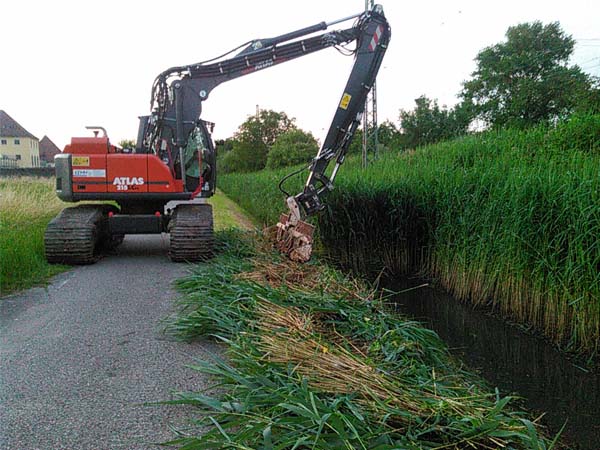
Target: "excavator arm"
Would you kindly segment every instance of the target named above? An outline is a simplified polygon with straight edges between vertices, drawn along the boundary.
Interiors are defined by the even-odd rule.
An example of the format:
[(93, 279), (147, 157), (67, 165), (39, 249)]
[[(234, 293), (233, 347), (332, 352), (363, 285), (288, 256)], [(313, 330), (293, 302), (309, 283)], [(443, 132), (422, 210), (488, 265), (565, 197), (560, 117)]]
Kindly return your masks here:
[[(295, 196), (292, 201), (298, 205), (302, 216), (312, 215), (324, 208), (320, 200), (322, 195), (333, 188), (333, 181), (344, 159), (353, 136), (360, 122), (367, 96), (374, 83), (390, 38), (390, 30), (380, 5), (376, 5), (373, 11), (368, 15), (362, 17), (357, 26), (357, 47), (355, 51), (355, 61), (343, 94), (323, 144), (313, 161), (310, 168), (310, 173), (305, 185), (303, 192)], [(330, 162), (335, 157), (336, 162), (330, 178), (325, 177), (325, 172)]]
[[(357, 32), (357, 47), (355, 51), (355, 62), (332, 122), (322, 146), (310, 166), (310, 172), (302, 192), (292, 197), (281, 188), (284, 179), (279, 187), (287, 197), (287, 203), (290, 212), (281, 216), (277, 226), (277, 244), (280, 250), (294, 260), (303, 262), (308, 260), (312, 252), (312, 238), (314, 227), (302, 220), (324, 209), (323, 196), (333, 188), (333, 182), (345, 157), (355, 132), (361, 120), (367, 96), (374, 83), (390, 38), (390, 29), (380, 5), (375, 5), (372, 11), (362, 16), (355, 28)], [(329, 178), (326, 171), (333, 158), (336, 162)]]
[[(160, 74), (154, 82), (151, 99), (152, 115), (141, 117), (136, 148), (137, 153), (155, 153), (175, 170), (186, 186), (186, 161), (196, 161), (184, 155), (191, 135), (197, 130), (207, 136), (207, 123), (201, 120), (202, 105), (213, 89), (222, 83), (328, 48), (356, 41), (355, 61), (334, 117), (322, 146), (311, 164), (309, 176), (302, 192), (286, 199), (291, 212), (278, 223), (280, 249), (296, 260), (307, 260), (310, 256), (312, 240), (312, 227), (301, 220), (323, 209), (322, 196), (333, 188), (333, 182), (361, 118), (366, 98), (375, 80), (390, 38), (390, 28), (380, 5), (375, 5), (372, 10), (328, 23), (324, 22), (273, 38), (253, 40), (220, 57), (199, 63), (171, 68)], [(350, 28), (304, 37), (328, 29), (331, 25), (356, 18), (354, 25)], [(336, 162), (329, 179), (325, 173), (332, 159)], [(208, 157), (211, 168), (215, 163), (214, 150)], [(215, 177), (215, 167), (210, 172)]]
[(202, 103), (207, 100), (212, 90), (220, 84), (291, 60), (320, 50), (354, 41), (357, 37), (357, 29), (353, 27), (345, 30), (333, 31), (301, 39), (304, 36), (326, 29), (334, 24), (360, 16), (356, 15), (329, 23), (324, 22), (273, 38), (253, 40), (222, 56), (205, 62), (171, 68), (163, 72), (156, 78), (152, 88), (151, 103), (152, 115), (140, 117), (140, 123), (136, 148), (137, 153), (152, 153), (157, 154), (170, 165), (179, 167), (179, 175), (185, 183), (185, 165), (178, 162), (184, 161), (183, 153), (191, 135), (201, 123)]

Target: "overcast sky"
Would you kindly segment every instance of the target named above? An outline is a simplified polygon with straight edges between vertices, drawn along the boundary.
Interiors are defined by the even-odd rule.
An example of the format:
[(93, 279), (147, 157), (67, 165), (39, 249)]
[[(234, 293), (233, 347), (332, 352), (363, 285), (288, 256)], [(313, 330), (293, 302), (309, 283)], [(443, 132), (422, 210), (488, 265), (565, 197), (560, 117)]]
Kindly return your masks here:
[[(364, 9), (364, 0), (255, 0), (251, 1), (215, 0), (127, 1), (3, 0), (0, 5), (0, 107), (38, 138), (47, 135), (61, 148), (74, 136), (87, 136), (86, 124), (105, 126), (113, 142), (137, 137), (137, 116), (149, 113), (150, 89), (155, 76), (171, 66), (188, 64), (212, 58), (251, 39), (270, 37), (320, 22), (345, 17)], [(590, 0), (416, 1), (380, 0), (393, 30), (391, 42), (378, 77), (379, 120), (397, 121), (399, 109), (413, 109), (415, 98), (423, 94), (449, 106), (454, 105), (463, 80), (467, 80), (474, 69), (473, 60), (478, 51), (503, 40), (508, 26), (539, 19), (545, 23), (559, 20), (563, 29), (577, 40), (574, 62), (590, 73), (600, 76), (600, 1)], [(220, 85), (205, 103), (202, 118), (217, 123), (213, 138), (228, 138), (257, 107), (285, 112), (321, 140), (329, 125), (351, 68), (353, 58), (342, 56), (332, 48)], [(332, 29), (345, 28), (345, 24), (339, 24)]]

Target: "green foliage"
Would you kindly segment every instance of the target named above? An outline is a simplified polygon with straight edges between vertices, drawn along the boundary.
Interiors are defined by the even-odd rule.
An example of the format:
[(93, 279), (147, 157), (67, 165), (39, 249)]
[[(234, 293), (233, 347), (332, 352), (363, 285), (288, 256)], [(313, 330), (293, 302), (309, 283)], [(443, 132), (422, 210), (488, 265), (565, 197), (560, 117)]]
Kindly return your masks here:
[(319, 148), (317, 141), (311, 133), (298, 129), (292, 129), (281, 134), (275, 141), (269, 151), (266, 166), (269, 170), (303, 163), (307, 163), (316, 156)]
[[(271, 226), (276, 223), (281, 213), (287, 210), (285, 197), (278, 188), (278, 184), (282, 178), (296, 168), (283, 168), (274, 170), (266, 170), (245, 174), (232, 173), (220, 175), (219, 186), (231, 199), (237, 203), (262, 226)], [(307, 172), (303, 172), (293, 177), (286, 182), (284, 187), (290, 192), (295, 194), (301, 191), (306, 178)]]
[(577, 113), (581, 113), (600, 114), (600, 78), (596, 77), (590, 78), (591, 86), (589, 90), (581, 93), (580, 97), (577, 99), (576, 104), (575, 110)]
[(215, 148), (217, 152), (218, 155), (224, 155), (232, 150), (234, 145), (234, 139), (233, 138), (229, 138), (225, 139), (215, 140)]
[(258, 114), (251, 116), (239, 127), (238, 131), (235, 135), (235, 139), (250, 142), (260, 142), (266, 147), (272, 146), (280, 135), (285, 132), (296, 128), (293, 118), (289, 118), (284, 112), (277, 112), (270, 110), (260, 110)]
[(559, 152), (565, 152), (568, 156), (568, 151), (575, 148), (583, 152), (587, 152), (600, 155), (600, 114), (574, 114), (569, 119), (558, 124), (557, 127), (550, 129), (545, 140), (544, 146)]
[[(398, 150), (405, 147), (402, 145), (403, 137), (394, 123), (388, 120), (378, 125), (378, 133), (379, 149), (380, 151), (391, 150)], [(347, 153), (349, 155), (362, 155), (362, 145), (363, 135), (362, 128), (358, 128), (355, 133)]]
[(363, 132), (362, 128), (358, 128), (355, 132), (347, 152), (348, 155), (362, 155), (362, 150)]
[(124, 149), (135, 149), (136, 145), (136, 141), (134, 140), (129, 140), (125, 139), (118, 142), (118, 146)]
[(47, 224), (66, 205), (56, 197), (54, 179), (32, 178), (0, 178), (0, 295), (4, 295), (16, 290), (28, 288), (32, 286), (45, 283), (50, 277), (67, 269), (66, 266), (51, 265), (46, 262), (44, 255), (44, 234)]
[(573, 52), (575, 40), (570, 36), (566, 35), (557, 22), (544, 25), (540, 22), (532, 22), (510, 27), (506, 34), (506, 41), (484, 49), (476, 57), (477, 69), (473, 72), (471, 80), (465, 82), (461, 94), (465, 104), (473, 106), (476, 116), (494, 127), (509, 126), (523, 128), (563, 117), (573, 110), (590, 94), (590, 79), (576, 66), (568, 66), (569, 59)]
[(214, 225), (215, 230), (226, 230), (235, 228), (244, 229), (250, 229), (254, 228), (253, 224), (245, 214), (241, 211), (240, 207), (224, 195), (222, 191), (218, 190), (208, 201), (213, 207)]
[(416, 106), (412, 111), (400, 110), (400, 124), (402, 132), (402, 139), (398, 142), (405, 148), (415, 148), (419, 146), (437, 142), (461, 135), (466, 133), (468, 127), (471, 120), (471, 116), (465, 107), (457, 107), (453, 109), (448, 109), (444, 107), (439, 107), (436, 100), (432, 100), (423, 95), (415, 100)]
[[(478, 379), (454, 364), (442, 342), (433, 332), (386, 309), (383, 300), (352, 297), (352, 293), (365, 295), (354, 281), (318, 262), (303, 268), (308, 273), (318, 273), (317, 289), (276, 287), (245, 279), (243, 272), (266, 266), (285, 275), (286, 266), (273, 255), (258, 255), (246, 236), (220, 234), (218, 238), (222, 251), (213, 261), (196, 266), (190, 276), (178, 282), (178, 288), (183, 294), (181, 314), (169, 326), (170, 331), (183, 338), (217, 336), (228, 348), (226, 360), (215, 356), (209, 361), (199, 361), (192, 368), (217, 378), (219, 389), (212, 395), (205, 392), (181, 394), (181, 399), (165, 403), (190, 405), (196, 408), (195, 430), (187, 426), (180, 438), (168, 443), (188, 449), (231, 448), (291, 449), (296, 448), (329, 449), (355, 449), (513, 448), (548, 449), (552, 446), (523, 414), (510, 410), (511, 397), (503, 398), (483, 387)], [(253, 267), (250, 257), (259, 258), (257, 267)]]
[(277, 112), (270, 110), (260, 110), (258, 114), (250, 117), (240, 126), (234, 137), (232, 148), (223, 159), (223, 167), (220, 168), (224, 173), (231, 172), (250, 172), (263, 169), (266, 165), (269, 148), (273, 145), (278, 137), (282, 134), (296, 128), (294, 124), (294, 119), (290, 119), (284, 112)]
[(397, 149), (401, 146), (402, 139), (399, 131), (395, 124), (388, 120), (378, 125), (378, 140), (381, 146), (382, 146), (386, 149)]
[(260, 170), (264, 168), (266, 162), (267, 148), (259, 141), (235, 140), (231, 151), (227, 152), (222, 158), (222, 164), (219, 168), (223, 173), (238, 172), (251, 172)]
[[(434, 277), (457, 297), (479, 303), (493, 302), (497, 310), (541, 331), (556, 342), (578, 350), (596, 353), (600, 348), (600, 199), (599, 157), (600, 115), (577, 115), (554, 126), (542, 125), (529, 130), (491, 131), (425, 147), (409, 153), (386, 155), (363, 171), (358, 161), (349, 160), (336, 179), (336, 188), (326, 199), (327, 213), (319, 219), (319, 237), (333, 258), (360, 271), (379, 271), (384, 263), (391, 270), (402, 272), (420, 272)], [(222, 188), (263, 223), (273, 225), (286, 204), (276, 185), (286, 171), (262, 171), (245, 177), (222, 177)], [(288, 191), (300, 193), (304, 177), (299, 176), (291, 180)]]

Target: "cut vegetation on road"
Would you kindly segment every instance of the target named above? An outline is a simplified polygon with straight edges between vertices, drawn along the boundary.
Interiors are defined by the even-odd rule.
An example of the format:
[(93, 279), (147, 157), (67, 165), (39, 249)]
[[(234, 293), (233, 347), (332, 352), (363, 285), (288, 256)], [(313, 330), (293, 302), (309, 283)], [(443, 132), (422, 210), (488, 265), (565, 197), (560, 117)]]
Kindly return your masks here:
[(271, 253), (262, 243), (257, 251), (256, 244), (247, 234), (219, 234), (220, 252), (214, 260), (196, 266), (192, 274), (177, 284), (184, 294), (182, 314), (169, 326), (170, 331), (183, 338), (211, 336), (228, 344), (227, 360), (218, 359), (197, 363), (195, 369), (214, 376), (221, 396), (210, 396), (205, 393), (184, 394), (180, 402), (198, 407), (197, 433), (187, 431), (171, 444), (188, 449), (221, 448), (287, 448), (407, 449), (518, 448), (549, 449), (554, 445), (542, 437), (533, 421), (512, 409), (511, 400), (485, 387), (478, 378), (461, 370), (451, 359), (444, 345), (434, 333), (387, 310), (384, 298), (378, 298), (363, 285), (316, 261), (310, 264), (298, 265)]

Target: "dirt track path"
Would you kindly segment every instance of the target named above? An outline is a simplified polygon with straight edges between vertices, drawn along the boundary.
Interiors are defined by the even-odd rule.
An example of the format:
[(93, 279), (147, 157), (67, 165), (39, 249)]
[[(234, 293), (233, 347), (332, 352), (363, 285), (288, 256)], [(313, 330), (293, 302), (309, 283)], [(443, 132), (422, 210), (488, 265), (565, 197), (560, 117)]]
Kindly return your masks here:
[(208, 382), (205, 377), (183, 366), (220, 350), (212, 343), (185, 344), (171, 340), (162, 334), (160, 321), (172, 312), (174, 295), (171, 282), (186, 273), (187, 265), (171, 263), (167, 257), (168, 237), (164, 236), (128, 236), (116, 255), (106, 257), (94, 265), (76, 268), (56, 278), (49, 287), (32, 289), (0, 301), (0, 449), (136, 449), (153, 448), (152, 442), (160, 442), (173, 437), (168, 428), (169, 424), (183, 424), (186, 410), (180, 407), (147, 407), (139, 403), (172, 398), (172, 390), (202, 389)]

